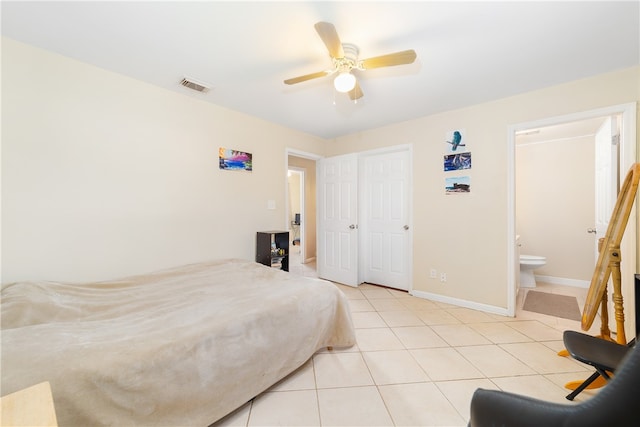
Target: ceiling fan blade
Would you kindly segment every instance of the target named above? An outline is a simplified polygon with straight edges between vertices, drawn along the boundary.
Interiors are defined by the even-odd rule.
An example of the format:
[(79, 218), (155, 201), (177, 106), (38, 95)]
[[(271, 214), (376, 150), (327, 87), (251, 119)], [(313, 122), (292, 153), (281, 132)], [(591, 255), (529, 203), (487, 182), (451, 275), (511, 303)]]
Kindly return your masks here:
[(362, 68), (367, 69), (407, 64), (414, 62), (417, 56), (414, 50), (408, 50), (362, 60), (361, 63)]
[(317, 78), (323, 77), (331, 73), (328, 71), (320, 71), (322, 72), (318, 72), (292, 78), (285, 80), (284, 79), (284, 83), (290, 85), (298, 83)]
[(344, 54), (341, 42), (336, 30), (333, 24), (325, 22), (319, 22), (314, 25), (317, 32), (327, 48), (331, 57), (334, 58), (340, 58), (344, 57)]
[(356, 80), (355, 88), (348, 92), (350, 99), (355, 101), (363, 96), (363, 93), (360, 86), (358, 82)]

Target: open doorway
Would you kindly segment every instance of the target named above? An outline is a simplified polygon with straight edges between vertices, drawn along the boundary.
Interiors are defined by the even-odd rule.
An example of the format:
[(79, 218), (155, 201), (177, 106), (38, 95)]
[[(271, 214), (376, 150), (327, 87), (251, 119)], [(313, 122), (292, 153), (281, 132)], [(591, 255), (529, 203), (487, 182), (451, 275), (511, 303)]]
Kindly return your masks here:
[(295, 272), (301, 275), (317, 277), (316, 264), (316, 163), (320, 156), (288, 149), (286, 160), (287, 174), (286, 191), (287, 197), (286, 222), (290, 235), (290, 253), (289, 266), (290, 272)]
[[(508, 131), (509, 166), (508, 263), (510, 283), (508, 291), (508, 313), (514, 316), (517, 301), (519, 269), (519, 252), (547, 257), (549, 263), (537, 273), (546, 281), (557, 282), (571, 286), (588, 288), (595, 263), (594, 246), (598, 243), (594, 229), (600, 228), (599, 232), (604, 232), (601, 226), (596, 227), (596, 184), (606, 181), (596, 177), (596, 135), (606, 121), (615, 122), (619, 137), (609, 138), (609, 147), (615, 146), (615, 171), (610, 180), (617, 184), (636, 160), (635, 139), (636, 104), (626, 104), (511, 126)], [(636, 225), (629, 222), (621, 248), (623, 255), (623, 274), (634, 271), (636, 266)], [(539, 219), (557, 217), (567, 207), (574, 209), (579, 203), (581, 211), (589, 213), (578, 220), (579, 213), (568, 214), (564, 225), (551, 225)], [(558, 198), (555, 203), (526, 193), (528, 186), (541, 193), (555, 193)], [(552, 239), (539, 238), (539, 234), (546, 234), (552, 226), (556, 229)], [(549, 260), (549, 253), (551, 257), (572, 255), (571, 261)], [(530, 166), (528, 184), (523, 184), (521, 173)], [(538, 231), (526, 224), (532, 217), (539, 221)], [(524, 247), (517, 247), (516, 238), (517, 234), (522, 234)], [(625, 295), (625, 305), (632, 306), (634, 299), (632, 295)], [(559, 246), (573, 245), (574, 250), (564, 249), (558, 252)], [(536, 167), (528, 164), (537, 162), (542, 166)], [(615, 192), (609, 206), (613, 205), (616, 196)], [(577, 183), (568, 181), (580, 176)]]

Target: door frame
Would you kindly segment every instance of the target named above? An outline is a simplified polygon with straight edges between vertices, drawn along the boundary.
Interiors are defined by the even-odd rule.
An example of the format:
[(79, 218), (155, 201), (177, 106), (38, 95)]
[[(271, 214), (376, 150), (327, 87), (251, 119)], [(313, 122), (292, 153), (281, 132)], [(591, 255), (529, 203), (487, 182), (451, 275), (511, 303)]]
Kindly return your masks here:
[[(290, 217), (288, 172), (289, 169), (296, 170), (301, 170), (297, 167), (289, 167), (289, 156), (297, 157), (315, 161), (325, 157), (314, 153), (307, 152), (286, 146), (284, 155), (285, 155), (284, 161), (285, 167), (284, 174), (285, 200), (284, 223), (285, 229), (289, 230), (291, 218)], [(306, 225), (303, 228), (302, 223), (299, 229), (300, 233), (300, 240), (301, 260), (304, 264), (306, 260), (306, 252), (303, 245)], [(301, 190), (304, 194), (301, 198), (301, 217), (306, 218), (302, 215), (306, 209), (303, 203), (306, 203), (308, 195), (307, 194), (301, 183)], [(307, 222), (303, 218), (303, 224), (309, 223)], [(317, 211), (313, 213), (317, 216)], [(303, 171), (305, 175), (307, 171)]]
[[(620, 166), (618, 171), (621, 183), (631, 166), (636, 160), (636, 120), (637, 108), (636, 103), (628, 103), (591, 110), (527, 122), (519, 123), (507, 126), (507, 284), (507, 316), (515, 317), (516, 297), (516, 270), (515, 257), (516, 249), (515, 240), (516, 236), (515, 223), (515, 149), (516, 132), (536, 128), (556, 125), (604, 116), (617, 114), (622, 115), (620, 153)], [(636, 246), (636, 221), (630, 220), (625, 231), (625, 237), (621, 243), (623, 277), (633, 277), (637, 261)]]
[[(305, 204), (306, 196), (305, 186), (306, 174), (306, 169), (301, 167), (289, 166), (288, 171), (293, 171), (299, 175), (299, 182), (300, 186), (299, 193), (300, 214), (301, 218), (306, 218), (306, 208)], [(305, 241), (305, 227), (301, 227), (302, 223), (298, 226), (300, 253), (301, 262), (304, 263), (306, 256), (305, 246), (301, 244)], [(288, 229), (290, 228), (293, 220), (289, 214), (291, 210), (287, 203), (287, 221)], [(287, 202), (291, 199), (290, 194), (287, 194)], [(292, 241), (294, 236), (289, 236)]]

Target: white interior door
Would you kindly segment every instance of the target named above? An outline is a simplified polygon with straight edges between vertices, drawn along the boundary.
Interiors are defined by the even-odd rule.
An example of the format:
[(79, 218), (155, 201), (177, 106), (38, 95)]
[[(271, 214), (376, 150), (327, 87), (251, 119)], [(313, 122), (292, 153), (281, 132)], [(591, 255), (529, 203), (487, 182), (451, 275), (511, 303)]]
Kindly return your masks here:
[(411, 228), (409, 222), (410, 156), (408, 150), (364, 156), (361, 163), (361, 222), (360, 226), (361, 240), (362, 266), (361, 281), (387, 286), (408, 291), (410, 286), (411, 244)]
[(619, 139), (619, 133), (617, 125), (617, 119), (614, 115), (605, 118), (602, 124), (596, 133), (595, 140), (595, 235), (595, 256), (596, 262), (598, 257), (598, 239), (605, 237), (611, 214), (616, 202), (619, 184), (618, 185)]
[(319, 277), (336, 282), (352, 286), (356, 286), (360, 283), (358, 279), (358, 221), (357, 205), (358, 183), (358, 154), (351, 154), (331, 158), (321, 159), (317, 162), (318, 214), (318, 239), (317, 270)]

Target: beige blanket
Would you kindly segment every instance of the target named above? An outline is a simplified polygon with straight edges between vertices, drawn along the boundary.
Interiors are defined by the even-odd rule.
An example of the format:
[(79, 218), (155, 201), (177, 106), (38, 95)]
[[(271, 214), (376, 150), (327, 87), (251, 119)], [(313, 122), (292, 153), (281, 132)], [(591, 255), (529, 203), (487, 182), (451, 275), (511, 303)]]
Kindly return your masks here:
[(206, 426), (242, 405), (299, 367), (319, 349), (328, 346), (352, 346), (355, 341), (347, 300), (333, 284), (322, 280), (302, 277), (243, 260), (219, 260), (113, 281), (74, 285), (54, 282), (30, 282), (10, 284), (2, 288), (1, 384), (3, 395), (45, 381), (51, 383), (59, 424), (83, 426), (116, 425)]

